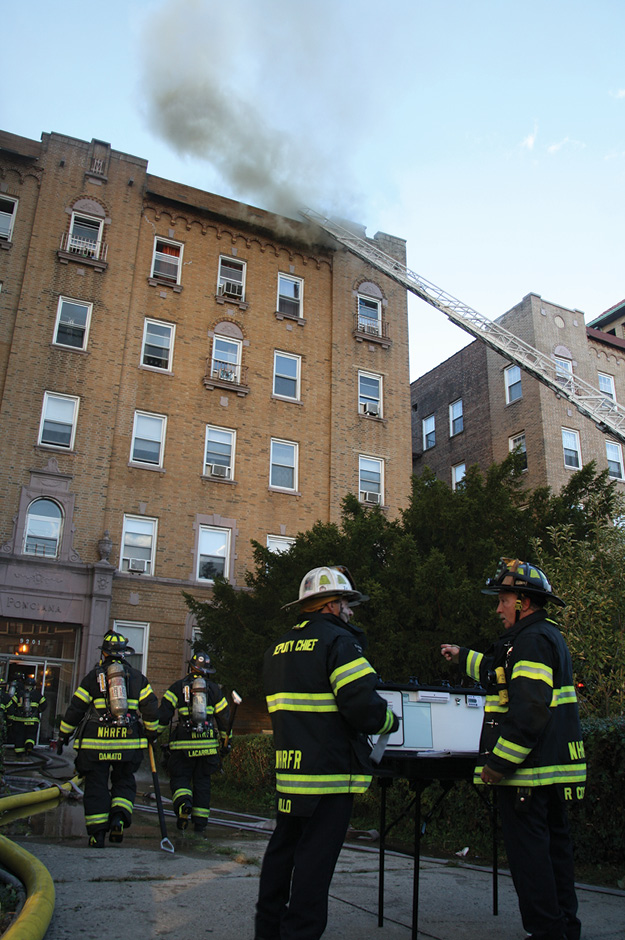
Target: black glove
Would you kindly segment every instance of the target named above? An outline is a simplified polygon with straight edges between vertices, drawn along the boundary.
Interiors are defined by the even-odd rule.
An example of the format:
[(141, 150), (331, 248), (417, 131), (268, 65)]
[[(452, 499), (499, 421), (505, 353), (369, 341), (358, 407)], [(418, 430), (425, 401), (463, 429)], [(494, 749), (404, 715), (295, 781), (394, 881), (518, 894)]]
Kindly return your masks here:
[(398, 730), (399, 726), (399, 720), (398, 716), (393, 713), (393, 722), (389, 733), (391, 734)]
[(56, 751), (57, 755), (60, 756), (62, 755), (64, 747), (67, 747), (69, 744), (69, 735), (63, 735), (57, 740)]
[(156, 743), (158, 736), (158, 730), (152, 730), (144, 729), (145, 736), (150, 744)]

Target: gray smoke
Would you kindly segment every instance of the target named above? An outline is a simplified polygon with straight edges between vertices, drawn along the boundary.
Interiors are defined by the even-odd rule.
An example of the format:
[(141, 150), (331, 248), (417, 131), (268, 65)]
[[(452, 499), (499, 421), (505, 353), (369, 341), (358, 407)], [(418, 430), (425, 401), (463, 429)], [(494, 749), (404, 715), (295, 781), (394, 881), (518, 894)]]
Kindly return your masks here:
[(307, 205), (345, 215), (351, 214), (359, 203), (347, 157), (357, 148), (364, 103), (353, 92), (352, 80), (336, 81), (343, 68), (337, 57), (344, 55), (344, 18), (347, 7), (329, 0), (231, 0), (226, 4), (212, 0), (169, 0), (151, 11), (144, 32), (143, 68), (146, 116), (152, 130), (182, 156), (207, 161), (236, 198), (285, 215), (296, 215), (299, 207)]

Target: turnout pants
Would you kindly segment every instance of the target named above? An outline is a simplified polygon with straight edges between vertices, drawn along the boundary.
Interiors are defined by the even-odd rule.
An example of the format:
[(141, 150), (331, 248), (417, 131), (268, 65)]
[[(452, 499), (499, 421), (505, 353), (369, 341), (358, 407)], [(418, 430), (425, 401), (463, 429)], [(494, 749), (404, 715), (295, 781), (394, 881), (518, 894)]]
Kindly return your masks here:
[(513, 787), (501, 787), (497, 789), (498, 804), (505, 846), (524, 927), (534, 940), (579, 940), (581, 925), (577, 917), (578, 905), (574, 882), (573, 848), (570, 837), (566, 807), (554, 786), (533, 787), (528, 803), (520, 808), (517, 802), (517, 789)]
[(125, 829), (130, 828), (136, 792), (135, 774), (141, 763), (141, 756), (130, 760), (113, 762), (88, 760), (80, 761), (80, 773), (84, 773), (84, 790), (83, 805), (87, 831), (90, 836), (101, 830), (108, 830), (112, 819), (117, 816), (123, 818)]
[(347, 830), (352, 810), (353, 796), (348, 794), (331, 794), (320, 797), (312, 816), (306, 817), (278, 813), (276, 827), (267, 848), (261, 870), (255, 927), (256, 940), (318, 940), (325, 930), (328, 913), (328, 893), (336, 864)]
[(172, 750), (169, 759), (167, 767), (170, 779), (170, 787), (175, 811), (177, 816), (179, 806), (190, 799), (192, 803), (192, 820), (197, 830), (207, 828), (210, 811), (211, 787), (211, 776), (219, 767), (219, 760), (218, 756), (198, 757), (190, 757), (183, 751)]

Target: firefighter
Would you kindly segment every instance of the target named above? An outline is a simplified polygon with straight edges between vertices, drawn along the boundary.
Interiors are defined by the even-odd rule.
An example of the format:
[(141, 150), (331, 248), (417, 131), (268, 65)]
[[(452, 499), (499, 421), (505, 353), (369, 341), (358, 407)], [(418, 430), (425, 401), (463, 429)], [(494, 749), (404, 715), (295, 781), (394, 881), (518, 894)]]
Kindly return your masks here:
[(16, 756), (29, 755), (34, 748), (40, 723), (41, 715), (45, 710), (47, 704), (44, 694), (36, 688), (34, 676), (25, 676), (20, 675), (14, 693), (6, 707), (6, 715), (10, 730), (9, 740), (14, 744)]
[(76, 770), (85, 777), (83, 802), (89, 847), (100, 848), (104, 846), (106, 831), (111, 843), (121, 843), (126, 829), (130, 827), (136, 792), (135, 774), (139, 767), (148, 742), (156, 739), (158, 731), (158, 701), (145, 676), (125, 662), (125, 654), (134, 652), (123, 635), (111, 630), (103, 637), (101, 659), (82, 681), (73, 696), (60, 726), (60, 737), (57, 749), (60, 754), (80, 723), (86, 719), (74, 745), (77, 749)]
[(579, 940), (581, 927), (577, 914), (578, 905), (574, 883), (573, 852), (567, 820), (567, 804), (584, 798), (586, 767), (570, 654), (559, 628), (543, 609), (548, 602), (563, 607), (543, 571), (528, 562), (502, 558), (494, 578), (489, 579), (482, 593), (498, 595), (497, 612), (504, 626), (504, 634), (483, 654), (451, 644), (441, 644), (442, 655), (450, 662), (459, 664), (467, 674), (487, 689), (481, 745), (482, 760), (476, 765), (474, 782), (496, 786), (504, 842), (524, 927), (534, 940)]
[(321, 567), (309, 571), (301, 582), (298, 600), (284, 606), (300, 605), (301, 620), (266, 651), (263, 674), (267, 705), (273, 728), (276, 753), (277, 822), (262, 863), (255, 926), (256, 940), (315, 940), (323, 934), (327, 921), (329, 887), (350, 819), (354, 794), (366, 792), (371, 780), (370, 748), (365, 735), (388, 733), (397, 729), (399, 721), (376, 690), (378, 677), (363, 653), (366, 643), (363, 631), (350, 622), (353, 606), (368, 599), (357, 591), (345, 568)]
[[(167, 768), (178, 829), (186, 830), (190, 818), (193, 822), (195, 832), (201, 832), (207, 827), (210, 814), (211, 775), (220, 769), (220, 751), (226, 750), (229, 724), (229, 711), (227, 702), (219, 686), (207, 677), (215, 673), (207, 652), (199, 651), (193, 654), (188, 665), (190, 673), (176, 682), (164, 693), (159, 710), (160, 732), (170, 727)], [(178, 713), (176, 726), (171, 725), (176, 709)]]

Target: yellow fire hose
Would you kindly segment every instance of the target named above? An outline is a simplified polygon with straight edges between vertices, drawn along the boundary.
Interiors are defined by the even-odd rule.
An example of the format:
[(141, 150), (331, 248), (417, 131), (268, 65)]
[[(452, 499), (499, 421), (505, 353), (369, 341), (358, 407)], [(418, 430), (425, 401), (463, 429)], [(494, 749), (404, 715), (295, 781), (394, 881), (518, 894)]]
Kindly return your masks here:
[[(54, 911), (55, 893), (53, 881), (48, 871), (42, 863), (31, 854), (4, 836), (0, 835), (0, 863), (9, 871), (17, 876), (26, 888), (26, 900), (22, 909), (13, 923), (2, 935), (2, 940), (42, 940), (48, 928)], [(46, 810), (57, 803), (61, 794), (67, 795), (72, 789), (79, 778), (75, 777), (72, 781), (47, 788), (6, 797), (0, 799), (0, 815), (10, 811), (10, 816), (0, 816), (0, 824), (18, 816), (28, 807), (37, 806), (37, 811)]]

